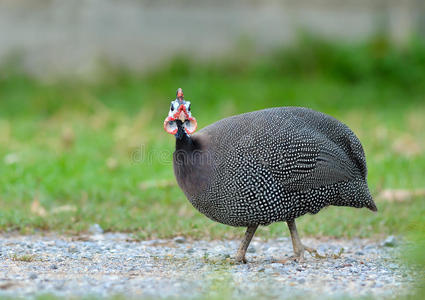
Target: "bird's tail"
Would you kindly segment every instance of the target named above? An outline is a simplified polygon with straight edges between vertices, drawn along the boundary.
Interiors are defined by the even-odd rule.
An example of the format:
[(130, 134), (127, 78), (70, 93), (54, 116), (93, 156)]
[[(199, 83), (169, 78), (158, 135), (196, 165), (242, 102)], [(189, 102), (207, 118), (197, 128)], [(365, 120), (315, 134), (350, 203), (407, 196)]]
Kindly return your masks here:
[(339, 188), (340, 194), (340, 198), (332, 205), (341, 206), (348, 206), (360, 208), (365, 207), (369, 209), (374, 212), (378, 210), (369, 190), (368, 186), (366, 181), (360, 179), (355, 181), (345, 182), (341, 183)]

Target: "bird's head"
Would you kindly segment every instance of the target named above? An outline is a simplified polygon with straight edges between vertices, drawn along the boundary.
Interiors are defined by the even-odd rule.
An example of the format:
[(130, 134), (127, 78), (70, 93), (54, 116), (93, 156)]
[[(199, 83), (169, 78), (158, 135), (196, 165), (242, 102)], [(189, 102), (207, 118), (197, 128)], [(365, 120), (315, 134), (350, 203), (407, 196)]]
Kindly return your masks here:
[(177, 139), (183, 134), (191, 135), (197, 128), (197, 122), (195, 118), (191, 114), (191, 104), (189, 101), (185, 101), (183, 92), (180, 87), (177, 91), (176, 100), (172, 101), (169, 113), (167, 117), (164, 122), (164, 128), (167, 133), (175, 135)]

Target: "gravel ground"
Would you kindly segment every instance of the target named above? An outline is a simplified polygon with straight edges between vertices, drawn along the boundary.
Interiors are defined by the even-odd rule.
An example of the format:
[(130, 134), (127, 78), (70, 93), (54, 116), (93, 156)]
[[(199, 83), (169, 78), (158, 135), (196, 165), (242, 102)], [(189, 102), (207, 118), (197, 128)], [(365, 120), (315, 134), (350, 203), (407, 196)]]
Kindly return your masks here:
[[(397, 256), (401, 249), (399, 240), (389, 236), (385, 241), (330, 239), (302, 239), (306, 245), (316, 247), (323, 258), (313, 257), (306, 253), (306, 263), (300, 264), (290, 261), (286, 263), (274, 263), (275, 259), (285, 258), (292, 253), (291, 241), (287, 238), (266, 241), (254, 239), (248, 251), (248, 264), (234, 264), (232, 259), (240, 241), (191, 241), (181, 237), (170, 240), (135, 241), (129, 235), (121, 234), (98, 234), (76, 237), (48, 236), (26, 236), (6, 235), (0, 236), (0, 296), (31, 297), (42, 294), (50, 294), (69, 297), (122, 295), (129, 298), (163, 298), (168, 297), (191, 298), (210, 296), (241, 298), (254, 297), (285, 299), (294, 297), (337, 298), (344, 296), (357, 297), (362, 296), (395, 297), (412, 291), (414, 273), (402, 266)], [(343, 255), (337, 257), (343, 248)]]

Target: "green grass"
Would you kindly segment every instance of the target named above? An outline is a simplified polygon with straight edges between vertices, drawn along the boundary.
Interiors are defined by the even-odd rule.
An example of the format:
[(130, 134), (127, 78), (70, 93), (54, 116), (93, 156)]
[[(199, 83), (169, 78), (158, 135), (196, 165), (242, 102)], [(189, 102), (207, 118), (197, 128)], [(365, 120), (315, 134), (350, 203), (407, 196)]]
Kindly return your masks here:
[(28, 262), (32, 262), (37, 258), (33, 255), (23, 255), (19, 256), (15, 254), (13, 254), (12, 259), (14, 261)]
[[(23, 74), (16, 64), (4, 65), (0, 84), (0, 231), (16, 230), (27, 233), (42, 230), (70, 233), (84, 232), (92, 223), (99, 223), (105, 230), (131, 232), (142, 238), (167, 237), (182, 235), (198, 238), (228, 238), (242, 235), (243, 230), (214, 223), (194, 210), (175, 184), (171, 161), (175, 138), (163, 132), (162, 125), (177, 87), (182, 87), (201, 128), (226, 116), (273, 106), (306, 106), (333, 115), (350, 126), (362, 140), (367, 156), (371, 191), (382, 189), (412, 189), (425, 188), (425, 44), (416, 40), (401, 49), (378, 37), (362, 43), (348, 45), (302, 38), (296, 46), (277, 50), (260, 59), (248, 51), (210, 62), (196, 63), (186, 58), (176, 59), (155, 72), (140, 74), (105, 65), (91, 82), (73, 78), (63, 78), (48, 82), (40, 81)], [(411, 229), (411, 219), (422, 219), (425, 214), (425, 198), (420, 196), (400, 202), (390, 202), (377, 198), (378, 214), (365, 210), (331, 207), (313, 216), (301, 217), (299, 227), (303, 235), (366, 237), (404, 233)], [(281, 223), (260, 230), (258, 234), (268, 238), (287, 235), (286, 227)]]

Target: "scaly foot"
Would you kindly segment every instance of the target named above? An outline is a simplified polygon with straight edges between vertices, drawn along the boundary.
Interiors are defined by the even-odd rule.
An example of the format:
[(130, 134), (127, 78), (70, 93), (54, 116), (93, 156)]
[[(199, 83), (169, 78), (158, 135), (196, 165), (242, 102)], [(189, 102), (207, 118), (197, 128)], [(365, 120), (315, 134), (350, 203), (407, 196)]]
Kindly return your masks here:
[(312, 248), (302, 245), (301, 247), (296, 250), (298, 250), (296, 254), (295, 252), (295, 255), (288, 258), (287, 259), (273, 260), (273, 263), (280, 263), (284, 264), (288, 262), (289, 261), (294, 261), (300, 263), (301, 263), (305, 262), (305, 258), (304, 253), (306, 251), (313, 257), (323, 259), (327, 257), (325, 256), (323, 256), (318, 253), (316, 249)]
[(342, 247), (339, 252), (331, 255), (320, 255), (317, 250), (309, 247), (307, 247), (303, 245), (304, 250), (310, 253), (310, 255), (316, 258), (320, 259), (324, 259), (330, 257), (336, 259), (340, 258), (344, 250)]
[(304, 250), (306, 251), (312, 256), (316, 258), (323, 259), (327, 257), (325, 256), (323, 256), (318, 253), (316, 249), (308, 247), (303, 245)]

